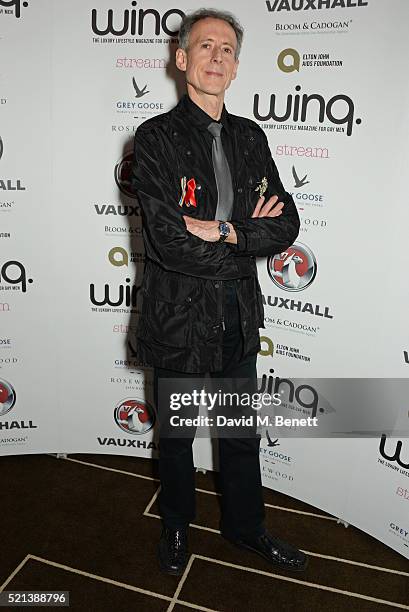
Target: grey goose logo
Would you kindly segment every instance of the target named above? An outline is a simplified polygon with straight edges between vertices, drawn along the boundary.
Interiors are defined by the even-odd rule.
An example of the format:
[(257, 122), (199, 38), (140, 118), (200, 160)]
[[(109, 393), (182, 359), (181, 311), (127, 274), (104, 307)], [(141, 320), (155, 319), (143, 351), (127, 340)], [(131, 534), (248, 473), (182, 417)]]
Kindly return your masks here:
[(133, 76), (132, 81), (135, 91), (136, 95), (135, 96), (136, 98), (140, 98), (149, 93), (149, 89), (148, 91), (146, 91), (147, 85), (146, 85), (141, 89), (139, 89), (139, 88), (134, 77)]
[(298, 176), (294, 164), (292, 167), (292, 172), (294, 180), (295, 181), (294, 188), (298, 188), (302, 187), (310, 182), (311, 181), (306, 181), (306, 179), (308, 175), (305, 175), (301, 180)]
[(268, 430), (266, 430), (266, 437), (268, 442), (268, 446), (271, 447), (279, 446), (278, 438), (274, 440), (270, 437)]

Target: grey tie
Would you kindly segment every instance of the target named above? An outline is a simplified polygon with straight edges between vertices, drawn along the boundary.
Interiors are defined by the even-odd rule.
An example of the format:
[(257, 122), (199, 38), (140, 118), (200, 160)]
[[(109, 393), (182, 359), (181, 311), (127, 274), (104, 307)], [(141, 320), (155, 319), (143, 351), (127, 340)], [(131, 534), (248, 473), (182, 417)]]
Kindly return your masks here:
[(222, 220), (230, 220), (233, 207), (233, 190), (230, 170), (226, 156), (221, 141), (221, 133), (222, 123), (213, 122), (208, 127), (209, 132), (213, 135), (212, 154), (212, 159), (218, 193), (218, 201), (215, 219)]

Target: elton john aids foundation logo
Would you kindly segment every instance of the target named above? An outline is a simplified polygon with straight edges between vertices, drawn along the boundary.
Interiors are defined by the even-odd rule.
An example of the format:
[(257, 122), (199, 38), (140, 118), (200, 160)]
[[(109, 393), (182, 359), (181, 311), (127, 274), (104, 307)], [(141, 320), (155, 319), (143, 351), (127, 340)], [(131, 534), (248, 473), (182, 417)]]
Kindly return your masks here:
[(10, 411), (13, 407), (15, 403), (16, 399), (16, 394), (14, 389), (10, 383), (0, 378), (0, 416), (3, 416)]
[(124, 399), (116, 406), (114, 414), (115, 421), (120, 428), (127, 433), (138, 435), (146, 434), (148, 432), (153, 428), (155, 421), (155, 413), (153, 408), (149, 403), (144, 400), (136, 399)]
[(275, 285), (284, 290), (293, 292), (302, 291), (312, 284), (315, 278), (317, 270), (317, 263), (314, 255), (310, 248), (301, 243), (295, 243), (284, 252), (270, 257), (267, 259), (267, 267), (269, 275)]

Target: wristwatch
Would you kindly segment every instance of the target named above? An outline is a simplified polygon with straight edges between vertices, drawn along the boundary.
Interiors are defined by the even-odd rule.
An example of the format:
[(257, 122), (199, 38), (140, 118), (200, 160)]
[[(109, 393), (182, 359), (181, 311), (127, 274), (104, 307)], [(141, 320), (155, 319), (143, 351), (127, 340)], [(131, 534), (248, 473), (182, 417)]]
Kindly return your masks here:
[(229, 235), (230, 233), (230, 228), (227, 222), (223, 221), (219, 221), (219, 234), (220, 232), (219, 242), (224, 242)]

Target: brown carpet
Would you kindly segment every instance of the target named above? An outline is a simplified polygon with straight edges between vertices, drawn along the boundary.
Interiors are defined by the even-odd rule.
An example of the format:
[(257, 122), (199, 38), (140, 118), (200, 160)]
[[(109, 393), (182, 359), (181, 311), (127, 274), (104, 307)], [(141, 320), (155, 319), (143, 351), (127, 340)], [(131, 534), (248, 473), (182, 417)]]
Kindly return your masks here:
[[(34, 590), (62, 590), (70, 592), (70, 610), (81, 612), (181, 611), (204, 610), (230, 612), (294, 612), (348, 612), (352, 611), (368, 612), (409, 609), (409, 564), (407, 560), (368, 535), (351, 526), (346, 529), (322, 511), (277, 492), (265, 489), (267, 525), (271, 531), (311, 554), (307, 572), (299, 574), (278, 570), (261, 559), (226, 542), (218, 533), (219, 498), (215, 493), (215, 474), (197, 474), (197, 519), (189, 534), (191, 557), (188, 570), (182, 578), (162, 575), (157, 568), (156, 545), (161, 528), (155, 496), (159, 486), (156, 461), (124, 456), (96, 455), (70, 455), (66, 460), (47, 455), (2, 456), (2, 520), (0, 524), (0, 584), (5, 591)], [(6, 609), (27, 610), (21, 606)]]

